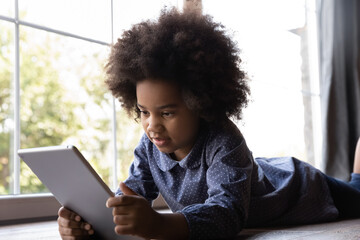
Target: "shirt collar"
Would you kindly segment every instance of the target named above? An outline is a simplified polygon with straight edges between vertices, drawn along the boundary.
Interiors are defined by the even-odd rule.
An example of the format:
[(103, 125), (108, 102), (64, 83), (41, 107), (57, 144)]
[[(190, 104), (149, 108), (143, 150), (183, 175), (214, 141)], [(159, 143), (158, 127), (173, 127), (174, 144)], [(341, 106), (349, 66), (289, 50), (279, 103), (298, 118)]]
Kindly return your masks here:
[(155, 160), (159, 168), (163, 171), (168, 171), (175, 167), (178, 163), (178, 162), (174, 160), (167, 154), (161, 152), (155, 146), (153, 147), (157, 149), (154, 151), (158, 151), (160, 152), (159, 157), (160, 158), (156, 158)]
[(185, 158), (180, 161), (173, 160), (169, 155), (170, 154), (160, 153), (160, 157), (155, 160), (159, 168), (163, 171), (168, 171), (175, 167), (177, 165), (185, 169), (193, 169), (197, 167), (201, 164), (200, 159), (200, 155), (198, 154), (197, 153), (195, 157), (192, 150)]

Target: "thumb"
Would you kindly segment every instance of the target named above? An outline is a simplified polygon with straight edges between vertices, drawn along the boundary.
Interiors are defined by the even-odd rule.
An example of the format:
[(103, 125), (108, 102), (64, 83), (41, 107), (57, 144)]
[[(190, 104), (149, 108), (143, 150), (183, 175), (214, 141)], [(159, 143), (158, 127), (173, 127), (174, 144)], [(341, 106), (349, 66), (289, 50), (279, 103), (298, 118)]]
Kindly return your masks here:
[(128, 187), (127, 186), (124, 182), (120, 182), (120, 189), (123, 193), (125, 195), (139, 195), (133, 191), (133, 190)]

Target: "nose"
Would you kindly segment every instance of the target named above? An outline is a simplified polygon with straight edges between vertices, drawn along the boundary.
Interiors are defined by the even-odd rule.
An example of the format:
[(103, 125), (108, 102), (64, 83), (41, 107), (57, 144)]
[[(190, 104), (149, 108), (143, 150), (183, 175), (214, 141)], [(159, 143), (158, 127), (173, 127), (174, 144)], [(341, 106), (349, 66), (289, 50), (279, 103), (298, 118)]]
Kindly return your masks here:
[(152, 132), (160, 132), (162, 130), (162, 126), (161, 119), (158, 117), (153, 115), (149, 117), (147, 123), (147, 131)]

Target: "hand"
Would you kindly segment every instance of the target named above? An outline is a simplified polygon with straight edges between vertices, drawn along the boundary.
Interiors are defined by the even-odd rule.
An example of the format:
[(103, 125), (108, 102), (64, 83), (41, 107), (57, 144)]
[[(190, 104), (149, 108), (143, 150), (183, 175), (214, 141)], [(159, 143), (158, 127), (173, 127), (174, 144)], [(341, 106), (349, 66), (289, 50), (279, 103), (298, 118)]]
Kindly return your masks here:
[(138, 195), (129, 188), (122, 182), (120, 184), (120, 189), (123, 193), (123, 195), (114, 197), (110, 197), (107, 201), (106, 206), (109, 208), (113, 207), (113, 220), (116, 225), (115, 228), (115, 232), (120, 235), (136, 235), (145, 238), (157, 238), (157, 231), (161, 225), (162, 218), (161, 215), (154, 210), (152, 208), (146, 199)]
[(68, 209), (61, 207), (58, 212), (58, 220), (59, 232), (63, 240), (72, 240), (85, 239), (89, 239), (90, 236), (94, 234), (94, 230), (92, 229), (91, 225), (83, 221), (80, 216), (73, 212)]

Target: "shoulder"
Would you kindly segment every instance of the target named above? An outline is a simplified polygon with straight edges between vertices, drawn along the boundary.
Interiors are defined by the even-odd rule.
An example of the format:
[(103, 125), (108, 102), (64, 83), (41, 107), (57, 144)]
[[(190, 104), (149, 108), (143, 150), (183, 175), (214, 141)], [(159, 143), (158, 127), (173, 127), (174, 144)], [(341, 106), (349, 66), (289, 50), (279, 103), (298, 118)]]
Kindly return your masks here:
[(238, 127), (230, 120), (219, 126), (209, 126), (208, 137), (208, 143), (211, 147), (220, 148), (225, 148), (229, 147), (231, 148), (240, 144), (244, 141), (244, 138)]
[(220, 126), (209, 127), (208, 133), (205, 144), (207, 156), (207, 161), (208, 165), (212, 164), (215, 161), (221, 161), (225, 159), (230, 155), (241, 155), (243, 154), (248, 155), (250, 152), (247, 146), (244, 138), (237, 126), (230, 120), (224, 124)]

